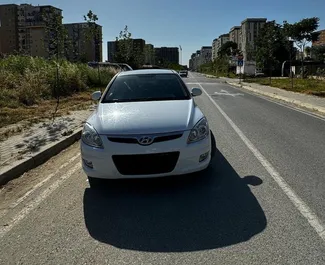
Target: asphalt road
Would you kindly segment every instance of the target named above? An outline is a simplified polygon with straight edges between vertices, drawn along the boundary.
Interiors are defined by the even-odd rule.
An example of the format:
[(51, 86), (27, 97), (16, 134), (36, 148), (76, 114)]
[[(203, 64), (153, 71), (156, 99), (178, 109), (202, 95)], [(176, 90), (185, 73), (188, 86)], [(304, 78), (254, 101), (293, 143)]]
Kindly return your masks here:
[(208, 79), (192, 72), (185, 80), (189, 87), (201, 87), (207, 92), (195, 100), (207, 117), (216, 140), (217, 152), (212, 168), (204, 174), (170, 178), (147, 180), (109, 181), (100, 193), (90, 190), (80, 164), (79, 144), (75, 144), (45, 164), (7, 185), (0, 192), (0, 264), (202, 264), (325, 264), (325, 155), (325, 120), (274, 103), (229, 86), (216, 79)]

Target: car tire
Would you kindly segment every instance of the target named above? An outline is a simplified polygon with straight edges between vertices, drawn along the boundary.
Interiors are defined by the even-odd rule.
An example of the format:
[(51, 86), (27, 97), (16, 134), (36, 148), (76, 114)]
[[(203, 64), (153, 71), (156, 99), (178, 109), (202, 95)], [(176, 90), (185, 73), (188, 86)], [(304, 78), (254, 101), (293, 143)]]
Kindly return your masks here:
[(99, 189), (103, 187), (103, 180), (98, 178), (95, 178), (88, 176), (88, 180), (90, 188), (95, 189)]
[(215, 156), (217, 147), (216, 148), (216, 143), (215, 138), (211, 130), (210, 129), (211, 141), (211, 161), (214, 156)]

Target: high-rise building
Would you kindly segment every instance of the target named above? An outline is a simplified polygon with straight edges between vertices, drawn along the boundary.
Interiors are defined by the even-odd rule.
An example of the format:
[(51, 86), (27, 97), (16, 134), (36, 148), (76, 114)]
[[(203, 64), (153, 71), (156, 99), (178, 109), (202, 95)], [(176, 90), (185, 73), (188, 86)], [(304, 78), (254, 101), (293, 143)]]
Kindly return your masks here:
[(212, 45), (211, 59), (214, 60), (218, 57), (218, 53), (222, 45), (229, 41), (229, 34), (222, 34), (217, 38), (213, 40)]
[(217, 57), (217, 53), (218, 51), (216, 49), (218, 38), (217, 38), (213, 40), (212, 45), (212, 52), (211, 59), (212, 61), (216, 59)]
[(189, 67), (191, 70), (195, 70), (195, 61), (196, 53), (192, 53), (191, 57), (189, 61)]
[[(145, 62), (146, 46), (145, 41), (146, 40), (138, 38), (140, 39), (131, 39), (127, 42), (125, 44), (123, 47), (129, 51), (131, 56), (131, 54), (136, 55), (136, 56), (137, 57), (132, 59), (136, 59), (136, 64), (144, 64)], [(130, 63), (132, 62), (120, 61), (124, 59), (125, 52), (124, 51), (120, 52), (121, 48), (121, 45), (119, 48), (119, 41), (108, 41), (107, 44), (107, 61), (109, 62), (124, 63)], [(120, 55), (120, 59), (117, 58), (116, 55)], [(150, 43), (148, 47), (153, 47)]]
[(55, 36), (55, 32), (50, 25), (62, 24), (62, 10), (58, 8), (49, 5), (43, 6), (35, 6), (27, 4), (23, 4), (19, 5), (0, 5), (0, 14), (1, 24), (0, 31), (1, 35), (0, 39), (0, 52), (11, 54), (15, 51), (24, 54), (48, 58), (56, 47), (54, 47)]
[(19, 50), (18, 31), (18, 6), (14, 4), (10, 4), (6, 5), (0, 5), (0, 53), (9, 54)]
[(49, 5), (45, 6), (35, 6), (27, 4), (22, 4), (18, 6), (18, 27), (19, 49), (20, 53), (29, 55), (34, 56), (38, 56), (48, 58), (52, 56), (57, 53), (57, 45), (56, 36), (57, 32), (53, 27), (60, 25), (62, 25), (62, 10), (58, 8)]
[[(102, 60), (102, 26), (95, 23), (92, 24), (95, 30), (92, 32), (89, 25), (87, 22), (75, 23), (63, 24), (68, 33), (68, 37), (70, 42), (67, 54), (67, 59), (73, 61), (81, 61), (88, 62), (92, 61), (101, 62)], [(98, 32), (96, 35), (96, 31)]]
[(244, 62), (251, 61), (255, 61), (254, 55), (256, 50), (256, 46), (255, 41), (260, 31), (264, 26), (267, 20), (266, 18), (248, 18), (241, 22), (240, 40), (241, 44), (240, 47), (244, 57)]
[(108, 41), (107, 44), (107, 56), (108, 56), (107, 58), (108, 62), (115, 62), (116, 46), (116, 41)]
[(145, 64), (154, 65), (155, 63), (155, 53), (154, 46), (151, 44), (146, 44), (145, 47)]
[(205, 64), (209, 62), (211, 62), (212, 54), (212, 46), (202, 46), (200, 52), (200, 56), (199, 65)]
[(145, 62), (145, 40), (143, 39), (132, 39), (133, 46), (133, 50), (136, 54), (137, 56), (137, 60), (140, 65), (143, 65)]
[(142, 39), (138, 38), (140, 39), (132, 39), (133, 46), (133, 50), (137, 52), (143, 53), (145, 48), (145, 41), (146, 40)]
[(194, 67), (195, 71), (199, 70), (200, 62), (201, 58), (200, 60), (200, 55), (201, 51), (199, 50), (197, 50), (195, 54), (194, 63)]
[(240, 41), (240, 36), (241, 26), (235, 26), (231, 28), (229, 34), (229, 41), (231, 41), (237, 44), (239, 49)]
[(179, 48), (177, 47), (161, 47), (159, 48), (155, 48), (156, 64), (161, 65), (167, 64), (170, 63), (179, 64)]
[[(215, 49), (216, 53), (218, 53), (220, 49), (225, 43), (229, 41), (229, 34), (223, 34), (219, 36), (215, 44)], [(216, 55), (217, 57), (217, 54)]]

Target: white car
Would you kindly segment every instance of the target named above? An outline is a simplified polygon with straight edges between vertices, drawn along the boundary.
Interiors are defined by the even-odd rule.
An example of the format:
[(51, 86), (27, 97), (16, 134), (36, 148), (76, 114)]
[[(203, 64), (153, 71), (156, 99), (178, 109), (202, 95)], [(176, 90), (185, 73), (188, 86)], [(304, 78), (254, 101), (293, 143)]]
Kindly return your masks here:
[(170, 70), (151, 69), (149, 70), (137, 70), (118, 73), (111, 81), (102, 95), (99, 91), (93, 93), (92, 98), (99, 101), (96, 109), (86, 122), (82, 131), (81, 152), (83, 169), (87, 176), (91, 187), (98, 185), (100, 179), (144, 178), (186, 174), (203, 170), (208, 167), (211, 157), (211, 139), (208, 121), (194, 101), (192, 97), (201, 95), (202, 91), (198, 88), (192, 88), (191, 93), (176, 71)]

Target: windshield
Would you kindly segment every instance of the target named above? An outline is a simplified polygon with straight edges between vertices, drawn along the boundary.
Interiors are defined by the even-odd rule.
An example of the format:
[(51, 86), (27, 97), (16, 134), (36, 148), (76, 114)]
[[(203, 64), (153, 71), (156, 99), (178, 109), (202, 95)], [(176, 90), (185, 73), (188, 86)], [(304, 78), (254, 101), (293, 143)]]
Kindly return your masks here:
[(178, 76), (174, 74), (140, 74), (138, 75), (126, 75), (118, 76), (111, 85), (109, 89), (103, 99), (101, 103), (120, 102), (145, 101), (174, 100), (186, 100), (191, 98), (189, 92), (187, 88), (182, 82)]

